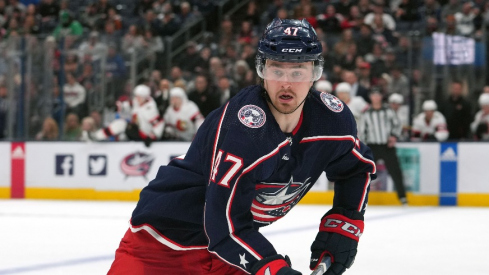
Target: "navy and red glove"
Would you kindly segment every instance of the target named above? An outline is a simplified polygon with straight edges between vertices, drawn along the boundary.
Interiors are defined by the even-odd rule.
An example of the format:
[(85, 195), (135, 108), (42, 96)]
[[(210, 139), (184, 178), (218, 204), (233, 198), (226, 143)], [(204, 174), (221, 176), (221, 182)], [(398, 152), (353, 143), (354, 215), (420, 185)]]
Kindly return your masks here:
[(303, 274), (291, 268), (291, 264), (290, 260), (288, 256), (283, 257), (282, 255), (275, 255), (263, 259), (254, 264), (251, 270), (251, 275), (301, 275)]
[(346, 269), (351, 267), (357, 253), (357, 249), (359, 238), (363, 232), (364, 224), (364, 218), (362, 213), (356, 211), (352, 211), (339, 207), (335, 207), (326, 213), (322, 218), (318, 233), (311, 247), (311, 253), (310, 269), (314, 270), (320, 262), (323, 256), (327, 255), (331, 257), (331, 267), (327, 270), (326, 275), (339, 275), (344, 273)]

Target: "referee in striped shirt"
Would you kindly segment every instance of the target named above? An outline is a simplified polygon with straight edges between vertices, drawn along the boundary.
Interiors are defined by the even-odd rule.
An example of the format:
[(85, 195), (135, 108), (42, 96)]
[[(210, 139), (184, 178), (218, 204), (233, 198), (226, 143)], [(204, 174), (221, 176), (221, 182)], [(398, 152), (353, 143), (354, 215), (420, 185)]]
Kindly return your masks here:
[(365, 111), (362, 116), (359, 127), (360, 135), (363, 140), (371, 149), (374, 156), (375, 160), (383, 159), (386, 167), (393, 180), (399, 200), (403, 205), (407, 204), (406, 194), (402, 172), (396, 152), (395, 144), (400, 136), (402, 130), (402, 126), (395, 112), (387, 106), (383, 104), (383, 96), (378, 88), (373, 86), (369, 95), (371, 102), (370, 108)]

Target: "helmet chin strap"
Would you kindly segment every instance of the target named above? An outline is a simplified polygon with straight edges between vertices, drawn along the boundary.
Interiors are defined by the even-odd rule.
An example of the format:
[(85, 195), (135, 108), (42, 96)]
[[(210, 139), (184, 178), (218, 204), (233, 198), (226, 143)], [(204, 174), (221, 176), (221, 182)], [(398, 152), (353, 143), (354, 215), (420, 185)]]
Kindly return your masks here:
[[(277, 111), (282, 114), (284, 114), (286, 115), (294, 113), (303, 103), (304, 105), (305, 100), (310, 96), (310, 88), (307, 95), (303, 100), (296, 108), (289, 112), (284, 112), (280, 110), (275, 106), (271, 100), (270, 96), (268, 95), (267, 90), (264, 86), (264, 96), (268, 103)], [(266, 85), (265, 81), (264, 84), (265, 85)]]

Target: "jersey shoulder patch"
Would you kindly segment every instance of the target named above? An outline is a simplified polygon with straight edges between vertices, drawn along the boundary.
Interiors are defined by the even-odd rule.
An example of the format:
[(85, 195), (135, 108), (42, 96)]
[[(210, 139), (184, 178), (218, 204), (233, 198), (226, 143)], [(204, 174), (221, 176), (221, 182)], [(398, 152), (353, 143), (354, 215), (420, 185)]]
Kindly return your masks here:
[(321, 92), (320, 95), (320, 97), (322, 101), (331, 111), (339, 113), (340, 112), (344, 109), (344, 103), (332, 94)]
[(255, 105), (244, 105), (238, 112), (238, 118), (241, 123), (250, 128), (259, 128), (263, 126), (265, 124), (266, 120), (266, 115), (264, 111), (259, 107)]

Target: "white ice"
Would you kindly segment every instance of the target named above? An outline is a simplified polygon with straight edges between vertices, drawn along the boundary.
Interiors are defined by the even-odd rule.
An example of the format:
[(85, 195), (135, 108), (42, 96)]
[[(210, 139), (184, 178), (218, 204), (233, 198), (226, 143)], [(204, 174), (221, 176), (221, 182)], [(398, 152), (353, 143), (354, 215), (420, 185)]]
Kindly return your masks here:
[[(41, 200), (0, 200), (0, 274), (48, 274), (91, 275), (107, 273), (120, 240), (127, 229), (128, 221), (136, 202), (53, 201)], [(344, 274), (349, 275), (424, 275), (457, 275), (461, 274), (480, 275), (489, 275), (489, 233), (489, 208), (435, 207), (390, 207), (370, 206), (367, 210), (364, 235), (360, 239), (359, 249), (355, 264)], [(319, 218), (331, 207), (327, 205), (319, 206), (308, 206), (298, 205), (285, 218), (262, 230), (280, 254), (288, 254), (292, 260), (293, 266), (304, 274), (311, 274), (308, 268), (309, 256), (309, 247), (317, 231)]]

